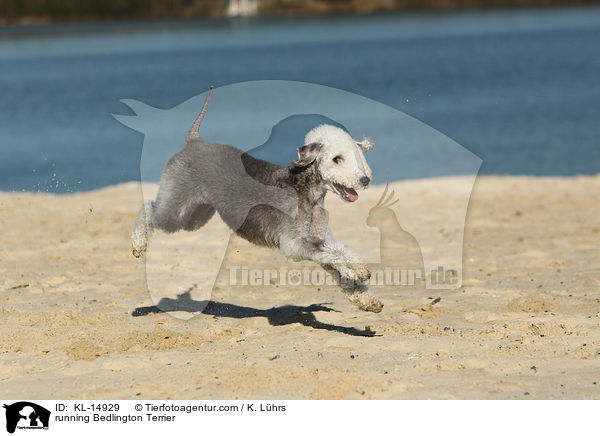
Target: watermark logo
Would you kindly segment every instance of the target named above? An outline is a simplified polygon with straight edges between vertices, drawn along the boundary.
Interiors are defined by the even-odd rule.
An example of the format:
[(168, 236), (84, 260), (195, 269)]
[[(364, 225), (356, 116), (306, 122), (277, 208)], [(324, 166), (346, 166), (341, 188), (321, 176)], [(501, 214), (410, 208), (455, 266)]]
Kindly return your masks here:
[[(233, 286), (273, 286), (278, 287), (293, 286), (342, 286), (351, 280), (340, 276), (328, 274), (323, 268), (305, 267), (301, 269), (290, 269), (284, 266), (277, 269), (250, 269), (245, 266), (228, 265), (229, 277), (228, 285)], [(406, 269), (375, 266), (370, 268), (371, 276), (366, 282), (369, 286), (375, 287), (379, 286), (392, 287), (408, 286), (406, 287), (424, 286), (427, 281), (427, 273), (419, 269)], [(443, 265), (429, 272), (430, 282), (437, 286), (455, 284), (458, 279), (456, 270), (444, 270)]]
[[(233, 84), (215, 89), (209, 108), (202, 113), (199, 133), (203, 141), (202, 149), (184, 148), (186, 135), (208, 95), (204, 93), (167, 110), (156, 109), (134, 100), (122, 100), (134, 111), (135, 115), (114, 115), (120, 122), (144, 134), (140, 169), (145, 206), (137, 220), (150, 216), (166, 232), (156, 231), (144, 246), (147, 284), (153, 300), (158, 306), (161, 301), (191, 302), (188, 310), (178, 308), (171, 313), (180, 318), (189, 318), (202, 311), (216, 289), (244, 286), (271, 287), (347, 287), (352, 279), (372, 288), (412, 286), (430, 289), (454, 289), (461, 286), (463, 235), (468, 203), (481, 160), (462, 146), (434, 129), (398, 110), (361, 96), (321, 85), (286, 81), (258, 81)], [(321, 241), (329, 236), (315, 231), (319, 237), (296, 241), (278, 251), (249, 244), (234, 234), (261, 245), (269, 245), (270, 232), (278, 232), (271, 223), (294, 219), (306, 211), (300, 191), (270, 183), (270, 176), (276, 169), (268, 165), (309, 165), (329, 150), (318, 147), (318, 142), (306, 145), (305, 134), (319, 124), (335, 126), (352, 138), (355, 149), (348, 155), (331, 156), (327, 170), (322, 162), (321, 177), (331, 181), (324, 208), (310, 212), (311, 221), (325, 216), (336, 243), (361, 257), (358, 263), (348, 253), (345, 264)], [(202, 193), (194, 197), (184, 192), (192, 179), (178, 178), (182, 162), (192, 177), (204, 177)], [(158, 183), (163, 173), (162, 197), (181, 199), (179, 204), (156, 211)], [(293, 254), (314, 250), (326, 252), (332, 256), (311, 256), (313, 262), (293, 263)], [(357, 173), (370, 189), (359, 191), (353, 178)], [(164, 171), (166, 163), (178, 152), (177, 165)], [(238, 149), (223, 148), (218, 144), (231, 144)], [(140, 234), (145, 235), (145, 226), (136, 226)], [(261, 227), (259, 216), (270, 224)], [(437, 186), (444, 186), (443, 192), (436, 192)]]
[(14, 433), (16, 429), (23, 430), (21, 429), (31, 430), (42, 429), (47, 430), (49, 427), (49, 423), (51, 412), (45, 408), (32, 402), (21, 401), (8, 405), (4, 404), (6, 419), (6, 429), (8, 433)]

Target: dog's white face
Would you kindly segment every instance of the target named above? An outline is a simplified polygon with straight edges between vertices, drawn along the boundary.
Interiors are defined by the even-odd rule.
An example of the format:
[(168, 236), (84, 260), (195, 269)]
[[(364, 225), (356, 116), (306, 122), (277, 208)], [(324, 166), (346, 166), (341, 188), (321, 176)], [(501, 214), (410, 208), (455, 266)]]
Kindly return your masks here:
[(370, 185), (372, 174), (364, 155), (363, 149), (368, 150), (372, 148), (372, 142), (366, 139), (362, 142), (357, 142), (343, 129), (330, 125), (321, 125), (312, 129), (305, 137), (305, 144), (320, 144), (321, 148), (316, 158), (319, 170), (327, 188), (341, 197), (345, 201), (352, 202), (358, 199), (357, 189), (365, 189)]

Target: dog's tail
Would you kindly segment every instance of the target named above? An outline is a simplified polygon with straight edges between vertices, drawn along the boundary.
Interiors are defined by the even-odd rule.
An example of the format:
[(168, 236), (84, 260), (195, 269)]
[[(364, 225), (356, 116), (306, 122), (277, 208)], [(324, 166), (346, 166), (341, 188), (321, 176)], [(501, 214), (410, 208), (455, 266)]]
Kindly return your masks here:
[(186, 136), (186, 143), (188, 143), (192, 140), (197, 139), (202, 139), (202, 138), (198, 131), (207, 109), (214, 86), (210, 86), (209, 90), (202, 109), (199, 115), (194, 122), (191, 128), (188, 132)]

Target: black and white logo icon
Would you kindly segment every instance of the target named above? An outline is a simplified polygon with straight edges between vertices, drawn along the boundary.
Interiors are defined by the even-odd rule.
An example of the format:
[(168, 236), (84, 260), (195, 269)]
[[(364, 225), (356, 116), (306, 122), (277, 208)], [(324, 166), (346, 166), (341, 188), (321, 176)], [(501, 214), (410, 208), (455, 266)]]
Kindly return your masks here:
[(2, 405), (6, 410), (6, 430), (10, 433), (14, 433), (16, 429), (48, 429), (49, 421), (51, 412), (45, 408), (31, 402), (22, 401), (7, 405)]

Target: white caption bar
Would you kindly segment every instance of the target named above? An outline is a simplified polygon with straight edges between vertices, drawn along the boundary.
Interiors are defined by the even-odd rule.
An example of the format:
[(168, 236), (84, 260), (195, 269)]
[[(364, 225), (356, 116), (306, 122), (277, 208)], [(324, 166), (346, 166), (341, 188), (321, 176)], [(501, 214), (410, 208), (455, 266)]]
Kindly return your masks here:
[(187, 401), (164, 400), (156, 401), (144, 400), (88, 401), (4, 400), (0, 434), (32, 435), (96, 435), (138, 433), (146, 435), (180, 433), (203, 434), (207, 432), (223, 434), (301, 435), (342, 434), (347, 435), (376, 433), (395, 434), (475, 435), (538, 434), (580, 434), (595, 429), (596, 403), (589, 401), (392, 401), (257, 401), (250, 400), (222, 401), (191, 400)]

